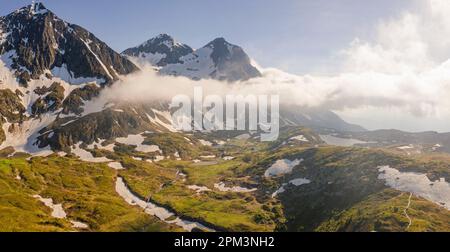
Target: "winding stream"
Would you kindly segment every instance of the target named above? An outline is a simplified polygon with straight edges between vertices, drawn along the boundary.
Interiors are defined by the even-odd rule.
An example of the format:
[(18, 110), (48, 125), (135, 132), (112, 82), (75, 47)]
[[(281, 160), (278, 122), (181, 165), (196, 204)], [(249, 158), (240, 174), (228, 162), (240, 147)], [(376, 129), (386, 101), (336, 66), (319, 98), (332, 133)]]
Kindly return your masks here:
[(150, 215), (155, 216), (164, 222), (169, 224), (173, 224), (178, 226), (182, 228), (187, 231), (191, 232), (195, 228), (203, 230), (212, 232), (214, 230), (203, 225), (199, 223), (181, 219), (171, 212), (165, 208), (156, 205), (150, 202), (146, 202), (131, 192), (121, 177), (118, 177), (116, 181), (116, 192), (129, 204), (134, 206), (138, 206), (144, 210), (144, 212)]

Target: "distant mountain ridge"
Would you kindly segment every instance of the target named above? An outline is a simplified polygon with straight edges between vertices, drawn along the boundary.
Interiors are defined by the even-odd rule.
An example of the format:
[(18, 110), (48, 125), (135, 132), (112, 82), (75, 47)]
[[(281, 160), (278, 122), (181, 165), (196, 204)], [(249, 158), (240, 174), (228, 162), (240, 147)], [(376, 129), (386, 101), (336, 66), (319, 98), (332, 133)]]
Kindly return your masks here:
[(167, 34), (163, 34), (151, 39), (139, 46), (125, 50), (122, 54), (133, 58), (138, 61), (145, 61), (155, 66), (161, 67), (160, 73), (166, 75), (181, 76), (185, 76), (195, 80), (210, 78), (218, 80), (231, 82), (247, 80), (253, 78), (262, 76), (261, 72), (254, 66), (253, 66), (249, 57), (241, 47), (232, 44), (228, 42), (223, 38), (218, 38), (210, 42), (202, 48), (195, 50), (184, 44), (177, 42)]

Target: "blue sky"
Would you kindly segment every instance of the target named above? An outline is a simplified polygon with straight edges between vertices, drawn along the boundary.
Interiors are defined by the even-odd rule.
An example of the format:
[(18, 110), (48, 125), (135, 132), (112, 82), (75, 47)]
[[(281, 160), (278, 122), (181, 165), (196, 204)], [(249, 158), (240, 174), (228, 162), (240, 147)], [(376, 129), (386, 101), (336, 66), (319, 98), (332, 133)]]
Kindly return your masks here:
[[(280, 1), (270, 0), (229, 0), (225, 1), (197, 0), (188, 1), (184, 0), (79, 0), (75, 1), (46, 0), (41, 1), (59, 16), (67, 21), (81, 25), (91, 31), (117, 51), (136, 45), (160, 33), (167, 33), (179, 40), (197, 49), (216, 37), (225, 37), (229, 42), (243, 46), (247, 53), (264, 67), (276, 67), (296, 74), (313, 73), (326, 73), (331, 71), (336, 63), (336, 53), (345, 48), (356, 37), (370, 38), (374, 26), (379, 20), (397, 15), (412, 2), (407, 0), (383, 0), (371, 1), (349, 0), (284, 0)], [(4, 15), (22, 6), (29, 4), (32, 0), (0, 0), (0, 15)]]

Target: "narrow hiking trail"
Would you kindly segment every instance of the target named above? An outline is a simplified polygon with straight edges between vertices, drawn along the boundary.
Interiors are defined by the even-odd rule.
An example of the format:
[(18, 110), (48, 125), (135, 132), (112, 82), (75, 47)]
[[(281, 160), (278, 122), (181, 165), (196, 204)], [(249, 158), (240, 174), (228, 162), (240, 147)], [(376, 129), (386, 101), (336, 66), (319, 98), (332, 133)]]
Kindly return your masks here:
[(409, 229), (412, 224), (412, 220), (408, 214), (407, 211), (410, 207), (411, 203), (411, 199), (413, 194), (411, 192), (408, 200), (408, 203), (405, 209), (404, 208), (404, 213), (407, 218), (409, 221), (409, 223), (406, 229), (407, 230)]

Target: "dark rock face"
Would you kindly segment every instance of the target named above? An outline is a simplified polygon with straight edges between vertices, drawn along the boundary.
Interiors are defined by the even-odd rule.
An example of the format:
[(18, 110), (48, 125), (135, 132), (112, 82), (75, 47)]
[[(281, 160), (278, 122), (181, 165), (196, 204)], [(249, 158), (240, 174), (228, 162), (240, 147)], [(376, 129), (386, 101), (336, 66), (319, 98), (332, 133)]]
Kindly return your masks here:
[(3, 117), (7, 119), (10, 123), (20, 122), (24, 119), (23, 114), (26, 110), (22, 103), (20, 98), (20, 94), (14, 92), (9, 89), (3, 89), (5, 90), (0, 90), (0, 114), (1, 118), (0, 121), (3, 121)]
[(1, 127), (7, 121), (11, 123), (21, 123), (24, 119), (23, 114), (26, 110), (22, 104), (20, 98), (20, 92), (14, 92), (8, 89), (0, 90), (0, 144), (7, 139), (5, 133)]
[(216, 71), (212, 73), (211, 77), (221, 80), (234, 81), (243, 80), (247, 80), (251, 78), (260, 77), (261, 73), (253, 66), (252, 67), (250, 59), (241, 47), (229, 43), (223, 38), (217, 38), (205, 46), (213, 50), (211, 57), (214, 62), (216, 67)]
[(93, 84), (89, 84), (81, 88), (78, 88), (72, 91), (64, 101), (62, 105), (63, 109), (62, 113), (64, 114), (68, 114), (72, 113), (78, 115), (79, 115), (84, 112), (83, 106), (85, 105), (84, 101), (88, 101), (95, 97), (99, 95), (101, 90), (97, 85)]
[(127, 74), (139, 69), (135, 65), (114, 51), (88, 31), (79, 26), (67, 23), (45, 8), (41, 2), (20, 9), (6, 16), (0, 18), (0, 30), (4, 39), (0, 41), (0, 54), (11, 52), (10, 58), (12, 62), (11, 66), (19, 80), (24, 86), (31, 79), (37, 79), (48, 70), (58, 67), (66, 67), (72, 78), (78, 78), (82, 77), (103, 79), (106, 84), (118, 79), (118, 74)]
[(145, 54), (161, 54), (166, 55), (155, 64), (161, 67), (169, 64), (173, 64), (182, 63), (180, 60), (181, 57), (193, 52), (193, 49), (187, 45), (180, 43), (176, 42), (172, 37), (166, 34), (162, 34), (158, 36), (149, 40), (137, 47), (130, 48), (124, 51), (122, 54), (135, 57), (145, 57)]
[(54, 135), (50, 138), (45, 135), (38, 137), (40, 147), (45, 147), (49, 145), (56, 149), (63, 149), (71, 146), (79, 142), (89, 143), (94, 141), (97, 139), (112, 139), (121, 136), (126, 136), (131, 129), (137, 127), (139, 123), (138, 119), (134, 118), (133, 114), (115, 112), (111, 110), (108, 110), (97, 113), (91, 114), (81, 118), (74, 122), (66, 126), (54, 129)]
[(251, 60), (241, 47), (229, 43), (222, 38), (218, 38), (199, 49), (179, 59), (183, 63), (174, 64), (170, 64), (160, 69), (160, 73), (165, 75), (184, 76), (194, 80), (209, 79), (207, 78), (231, 82), (242, 81), (261, 76), (261, 73), (251, 64)]
[(65, 89), (61, 85), (60, 83), (54, 82), (50, 87), (46, 88), (47, 87), (37, 88), (34, 92), (40, 96), (32, 106), (31, 108), (32, 112), (32, 115), (37, 116), (49, 112), (54, 112), (61, 108), (64, 97), (64, 93)]

